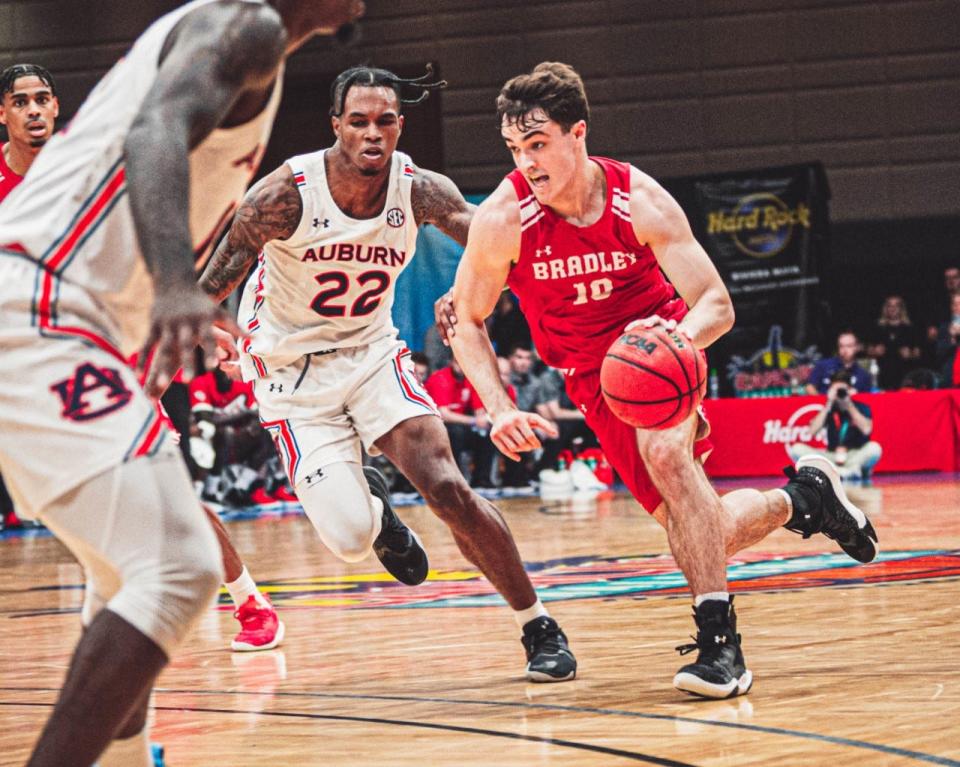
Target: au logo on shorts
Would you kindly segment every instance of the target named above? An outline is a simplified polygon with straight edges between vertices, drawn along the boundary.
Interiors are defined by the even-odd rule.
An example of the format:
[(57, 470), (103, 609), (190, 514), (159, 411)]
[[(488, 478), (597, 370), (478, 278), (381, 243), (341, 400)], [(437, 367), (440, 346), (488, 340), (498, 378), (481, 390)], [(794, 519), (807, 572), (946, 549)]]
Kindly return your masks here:
[(51, 386), (50, 389), (60, 396), (63, 405), (62, 416), (77, 421), (87, 421), (116, 411), (128, 404), (133, 394), (125, 384), (118, 370), (112, 368), (98, 367), (89, 363), (84, 363), (76, 368), (73, 376)]
[(399, 208), (394, 207), (387, 212), (387, 216), (386, 218), (387, 222), (391, 227), (398, 228), (403, 226), (405, 221), (405, 213)]

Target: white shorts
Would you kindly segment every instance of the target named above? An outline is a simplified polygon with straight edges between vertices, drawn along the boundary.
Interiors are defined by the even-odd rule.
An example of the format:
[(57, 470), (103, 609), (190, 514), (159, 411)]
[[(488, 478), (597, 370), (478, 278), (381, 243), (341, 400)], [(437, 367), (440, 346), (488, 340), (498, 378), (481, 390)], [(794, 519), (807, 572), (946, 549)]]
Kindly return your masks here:
[(323, 466), (342, 461), (362, 461), (361, 445), (371, 454), (378, 453), (373, 443), (402, 421), (422, 415), (440, 416), (436, 406), (415, 377), (409, 350), (397, 338), (389, 337), (372, 344), (310, 355), (253, 382), (262, 423), (274, 439), (293, 486)]
[(111, 330), (95, 320), (103, 311), (85, 290), (65, 281), (57, 281), (55, 310), (46, 314), (37, 309), (44, 305), (42, 296), (36, 295), (37, 271), (35, 264), (7, 254), (0, 254), (0, 465), (0, 469), (19, 512), (28, 517), (37, 516), (51, 502), (101, 472), (136, 457), (174, 449), (152, 403), (141, 390), (135, 374), (111, 341)]

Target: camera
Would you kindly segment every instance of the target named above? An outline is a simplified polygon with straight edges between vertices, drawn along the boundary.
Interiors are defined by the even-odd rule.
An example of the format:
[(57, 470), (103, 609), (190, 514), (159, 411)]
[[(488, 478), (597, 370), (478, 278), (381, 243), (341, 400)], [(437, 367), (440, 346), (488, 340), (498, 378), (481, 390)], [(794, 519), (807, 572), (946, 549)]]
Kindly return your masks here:
[(846, 387), (838, 387), (835, 395), (837, 399), (846, 399), (849, 395), (849, 389)]

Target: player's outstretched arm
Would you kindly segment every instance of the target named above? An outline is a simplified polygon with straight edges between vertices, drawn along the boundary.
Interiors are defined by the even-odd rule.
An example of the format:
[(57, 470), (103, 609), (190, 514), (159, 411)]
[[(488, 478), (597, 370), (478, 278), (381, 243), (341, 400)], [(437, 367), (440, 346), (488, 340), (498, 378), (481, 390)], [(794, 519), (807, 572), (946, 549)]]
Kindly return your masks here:
[(418, 226), (428, 222), (462, 245), (466, 245), (468, 232), (476, 207), (465, 200), (461, 192), (449, 178), (441, 174), (418, 168), (413, 182), (411, 202)]
[(253, 186), (247, 193), (235, 215), (228, 233), (222, 240), (200, 278), (200, 285), (203, 291), (218, 303), (226, 299), (243, 281), (265, 244), (274, 240), (287, 240), (297, 229), (302, 217), (302, 199), (289, 166), (284, 164)]
[(155, 347), (152, 375), (147, 384), (147, 392), (158, 397), (195, 344), (214, 347), (211, 321), (218, 321), (239, 335), (239, 331), (197, 287), (189, 222), (189, 152), (225, 120), (241, 95), (266, 97), (284, 51), (287, 37), (278, 14), (267, 5), (218, 3), (200, 7), (183, 18), (167, 40), (159, 72), (130, 128), (124, 147), (127, 186), (134, 223), (146, 265), (154, 278), (154, 298), (148, 347)]
[(538, 428), (555, 437), (556, 429), (538, 414), (519, 411), (509, 397), (502, 384), (496, 359), (484, 322), (495, 307), (513, 262), (520, 256), (520, 217), (515, 193), (508, 181), (504, 183), (479, 207), (471, 225), (465, 252), (459, 265), (453, 289), (453, 310), (458, 318), (455, 334), (448, 334), (452, 349), (466, 376), (474, 386), (492, 423), (490, 438), (502, 453), (515, 460), (520, 460), (520, 452), (538, 448), (540, 443), (533, 429)]
[(735, 319), (732, 302), (720, 276), (706, 252), (694, 237), (685, 214), (673, 197), (650, 176), (632, 167), (630, 206), (632, 222), (638, 241), (651, 247), (664, 273), (690, 308), (689, 312), (677, 327), (699, 348), (707, 347), (732, 328)]

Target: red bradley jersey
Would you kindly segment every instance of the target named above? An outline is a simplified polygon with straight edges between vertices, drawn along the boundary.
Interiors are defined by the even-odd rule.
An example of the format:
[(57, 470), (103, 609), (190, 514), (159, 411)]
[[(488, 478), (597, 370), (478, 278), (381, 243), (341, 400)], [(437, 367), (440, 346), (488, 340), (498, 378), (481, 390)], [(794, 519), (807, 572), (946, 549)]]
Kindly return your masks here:
[(5, 144), (0, 147), (0, 203), (24, 178), (11, 170), (6, 161), (2, 150)]
[(509, 272), (508, 285), (519, 299), (521, 308), (528, 321), (537, 351), (547, 364), (562, 369), (590, 370), (599, 368), (607, 349), (629, 322), (655, 314), (679, 320), (687, 313), (687, 307), (661, 272), (652, 249), (637, 242), (630, 219), (630, 165), (605, 158), (590, 157), (605, 172), (607, 197), (603, 214), (595, 223), (582, 227), (571, 224), (548, 207), (539, 205), (524, 175), (517, 169), (507, 176), (515, 188), (520, 205), (521, 233), (520, 257)]

